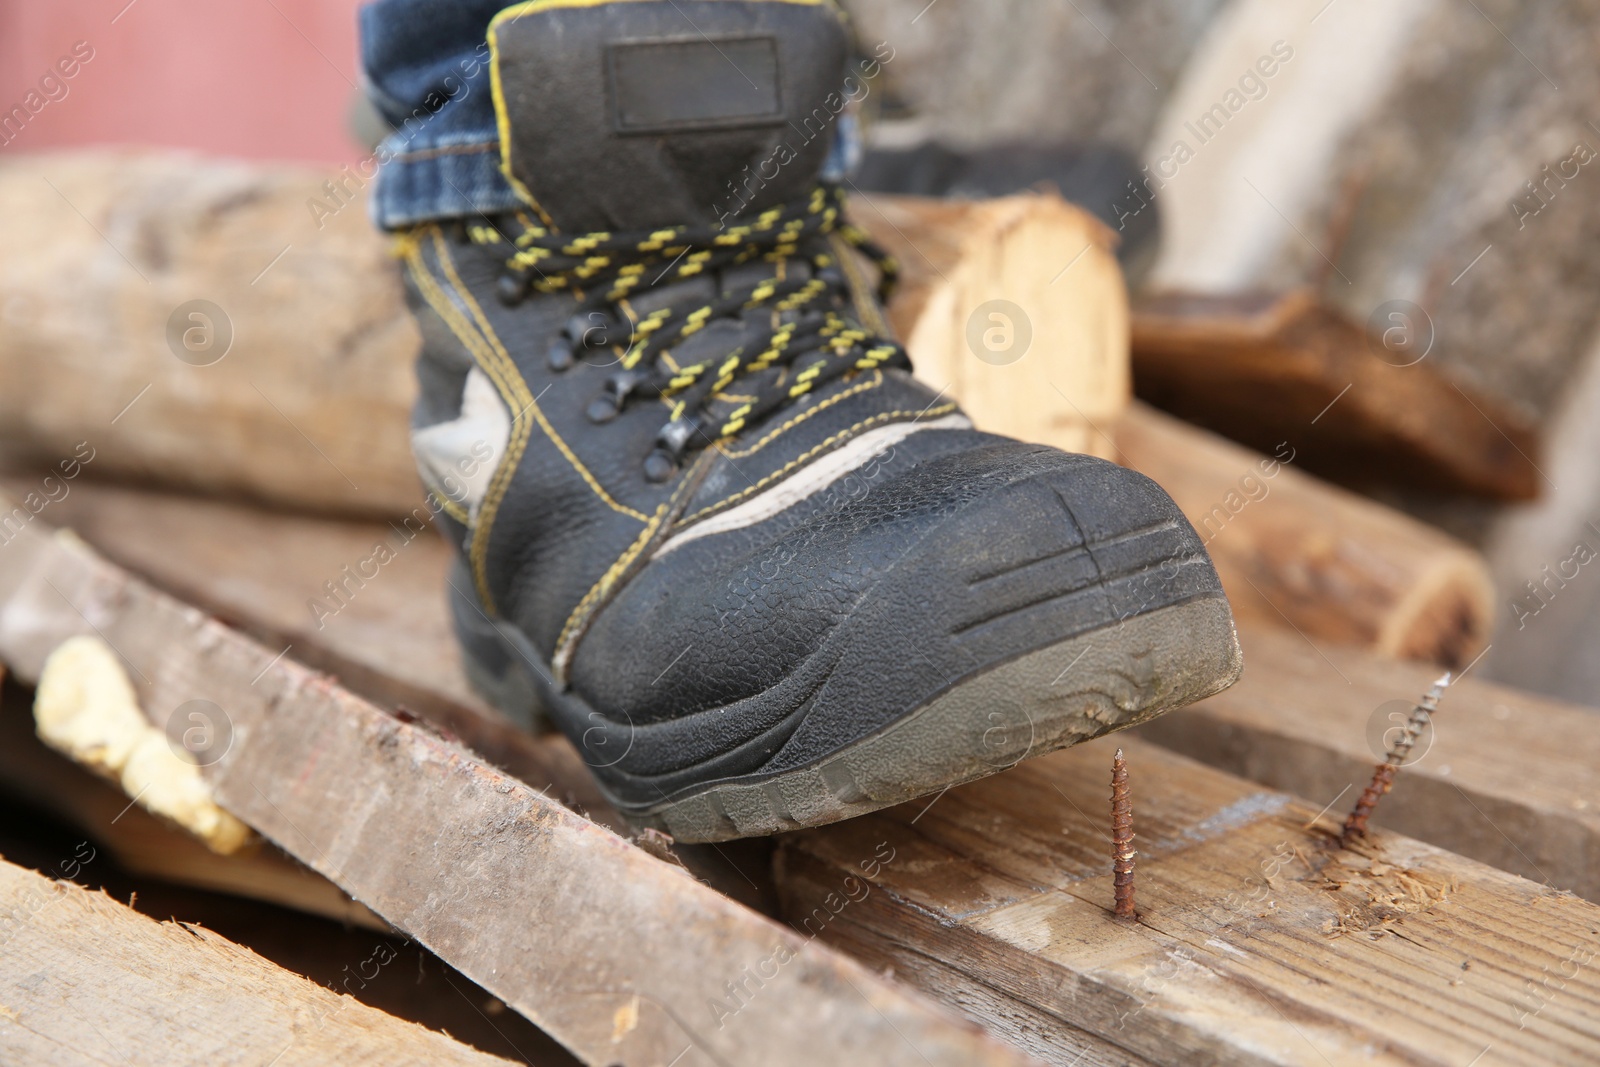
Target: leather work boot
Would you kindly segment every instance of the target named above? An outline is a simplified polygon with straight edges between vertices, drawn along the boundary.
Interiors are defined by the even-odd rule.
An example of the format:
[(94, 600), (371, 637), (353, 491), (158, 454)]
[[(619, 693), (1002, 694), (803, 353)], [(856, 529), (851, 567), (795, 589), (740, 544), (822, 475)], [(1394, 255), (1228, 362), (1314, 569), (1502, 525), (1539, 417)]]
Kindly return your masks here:
[(475, 684), (524, 725), (543, 715), (577, 747), (608, 796), (630, 820), (692, 843), (824, 824), (924, 795), (1168, 711), (1227, 687), (1242, 667), (1229, 606), (1198, 536), (1165, 493), (1145, 477), (1107, 462), (976, 431), (954, 403), (912, 378), (907, 354), (889, 335), (874, 290), (894, 268), (842, 214), (839, 189), (820, 182), (847, 73), (847, 32), (833, 5), (810, 0), (536, 0), (499, 13), (488, 35), (503, 171), (526, 206), (503, 214), (419, 225), (397, 239), (424, 344), (413, 440), (420, 468), (461, 555), (451, 586), (453, 614)]

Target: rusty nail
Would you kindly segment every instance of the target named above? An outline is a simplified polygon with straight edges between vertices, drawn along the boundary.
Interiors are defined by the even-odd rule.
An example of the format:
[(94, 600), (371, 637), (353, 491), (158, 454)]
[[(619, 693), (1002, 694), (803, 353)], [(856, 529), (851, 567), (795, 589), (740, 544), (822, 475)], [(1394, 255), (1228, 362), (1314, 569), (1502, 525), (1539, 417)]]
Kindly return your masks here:
[(1123, 920), (1136, 918), (1134, 888), (1134, 860), (1136, 853), (1132, 847), (1133, 836), (1131, 804), (1129, 796), (1127, 768), (1123, 751), (1118, 747), (1113, 760), (1111, 807), (1112, 820), (1115, 915)]
[(1342, 829), (1340, 840), (1341, 846), (1348, 846), (1354, 838), (1366, 836), (1368, 821), (1381, 797), (1391, 790), (1397, 773), (1407, 760), (1416, 742), (1431, 720), (1443, 692), (1452, 682), (1452, 675), (1446, 672), (1428, 691), (1414, 707), (1399, 737), (1389, 749), (1383, 762), (1376, 765), (1373, 778), (1358, 800)]

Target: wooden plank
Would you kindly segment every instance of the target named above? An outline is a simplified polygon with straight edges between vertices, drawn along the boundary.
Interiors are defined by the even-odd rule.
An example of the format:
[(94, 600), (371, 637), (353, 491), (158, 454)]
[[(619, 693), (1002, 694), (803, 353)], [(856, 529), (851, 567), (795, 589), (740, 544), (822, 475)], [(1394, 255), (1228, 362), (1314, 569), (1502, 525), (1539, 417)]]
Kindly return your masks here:
[[(162, 589), (338, 680), (352, 691), (403, 714), (416, 714), (491, 762), (592, 820), (626, 835), (632, 832), (601, 794), (573, 747), (557, 733), (528, 736), (476, 696), (465, 679), (444, 602), (451, 550), (430, 532), (405, 541), (390, 524), (309, 518), (177, 494), (135, 490), (84, 480), (51, 506), (50, 519), (68, 524), (105, 554)], [(238, 884), (277, 903), (319, 911), (338, 902), (339, 892), (330, 884), (308, 894), (303, 875), (255, 878), (248, 864), (217, 863), (184, 850), (168, 854), (134, 839), (129, 863), (176, 880), (207, 879), (225, 887)], [(763, 845), (742, 843), (719, 846), (678, 846), (676, 855), (696, 876), (738, 900), (770, 914), (774, 908)], [(393, 549), (392, 560), (357, 587), (344, 572), (371, 556), (379, 541)], [(74, 789), (42, 792), (36, 799), (72, 818), (82, 801)], [(348, 595), (334, 602), (324, 588), (329, 580), (344, 583)], [(0, 489), (29, 484), (0, 477)], [(340, 606), (332, 614), (312, 609), (315, 604)]]
[(341, 922), (387, 932), (390, 925), (321, 876), (270, 844), (227, 857), (218, 855), (194, 837), (132, 803), (122, 790), (45, 746), (35, 735), (32, 715), (9, 700), (0, 705), (0, 791), (62, 817), (112, 854), (119, 865), (134, 874), (286, 906)]
[[(1222, 695), (1148, 725), (1149, 736), (1232, 772), (1307, 796), (1328, 796), (1369, 774), (1366, 723), (1386, 701), (1418, 696), (1439, 668), (1399, 665), (1334, 644), (1353, 632), (1302, 612), (1301, 605), (1362, 582), (1340, 568), (1369, 566), (1404, 594), (1402, 567), (1449, 567), (1454, 553), (1471, 574), (1478, 565), (1469, 551), (1415, 522), (1285, 469), (1268, 481), (1272, 496), (1251, 503), (1209, 544), (1235, 604), (1247, 657), (1244, 680)], [(55, 513), (116, 561), (244, 628), (294, 648), (378, 699), (405, 697), (401, 690), (371, 685), (369, 679), (404, 670), (394, 685), (456, 661), (439, 595), (448, 561), (441, 547), (417, 542), (320, 631), (306, 627), (305, 599), (319, 588), (330, 566), (384, 534), (384, 524), (350, 525), (82, 482)], [(1402, 776), (1396, 797), (1433, 797), (1381, 809), (1377, 822), (1470, 857), (1598, 899), (1600, 868), (1591, 768), (1600, 762), (1600, 720), (1576, 708), (1468, 681), (1446, 698), (1437, 753)], [(1175, 443), (1151, 449), (1156, 436), (1129, 437), (1125, 420), (1121, 441), (1131, 461), (1162, 478), (1196, 520), (1255, 462), (1250, 453), (1190, 427), (1175, 426)], [(1272, 596), (1306, 635), (1274, 636), (1283, 620), (1239, 574), (1247, 575), (1263, 589), (1298, 588), (1320, 572), (1332, 576), (1310, 584), (1303, 597)], [(571, 772), (553, 780), (560, 796), (593, 788), (575, 757)], [(1459, 787), (1515, 839), (1515, 849), (1454, 792)], [(1257, 546), (1282, 568), (1282, 578), (1247, 563)], [(309, 549), (343, 530), (325, 559)], [(1530, 721), (1560, 724), (1531, 742)], [(719, 887), (751, 887), (734, 874), (718, 880)], [(764, 878), (741, 858), (740, 866), (766, 890)], [(1346, 597), (1365, 611), (1379, 606), (1369, 598)], [(1172, 421), (1150, 412), (1146, 430)], [(1498, 705), (1530, 709), (1499, 718)], [(1528, 779), (1547, 781), (1547, 789), (1524, 789)], [(1315, 649), (1341, 664), (1342, 678)], [(1297, 565), (1284, 544), (1305, 554)]]
[[(209, 1067), (306, 1064), (483, 1065), (510, 1063), (307, 980), (206, 929), (181, 922), (156, 922), (101, 894), (0, 861), (0, 1062), (48, 1067), (85, 1064), (190, 1065)], [(378, 969), (389, 961), (380, 955), (362, 963)]]
[(1422, 348), (1432, 344), (1432, 325), (1402, 318), (1391, 326), (1391, 348), (1305, 290), (1282, 294), (1256, 293), (1234, 297), (1168, 292), (1144, 299), (1135, 312), (1132, 333), (1134, 375), (1138, 396), (1162, 409), (1267, 453), (1286, 438), (1294, 442), (1305, 469), (1357, 486), (1400, 485), (1432, 492), (1464, 492), (1508, 501), (1537, 497), (1543, 484), (1537, 467), (1538, 439), (1534, 427), (1491, 395), (1443, 376)]
[[(1447, 689), (1433, 728), (1376, 812), (1375, 823), (1600, 903), (1600, 720), (1591, 710), (1467, 677)], [(1321, 643), (1314, 647), (1295, 634), (1250, 627), (1240, 632), (1246, 667), (1242, 680), (1228, 691), (1140, 728), (1144, 737), (1240, 776), (1311, 798), (1342, 796), (1340, 805), (1347, 810), (1368, 780), (1386, 745), (1383, 732), (1394, 729), (1439, 672), (1424, 665), (1390, 662), (1356, 650)]]
[(1363, 646), (1392, 657), (1422, 659), (1458, 669), (1486, 647), (1497, 605), (1487, 565), (1479, 553), (1437, 529), (1302, 473), (1299, 435), (1271, 444), (1267, 454), (1256, 453), (1137, 403), (1116, 427), (1120, 459), (1161, 483), (1194, 524), (1214, 562), (1239, 622), (1296, 628), (1313, 638)]
[[(346, 684), (377, 700), (397, 703), (449, 725), (454, 719), (503, 718), (476, 694), (464, 675), (459, 651), (451, 647), (445, 579), (452, 550), (434, 531), (405, 531), (385, 521), (355, 521), (265, 510), (215, 498), (160, 491), (84, 479), (41, 516), (52, 525), (71, 527), (115, 561), (154, 578), (165, 590), (232, 623), (240, 622), (237, 605), (251, 604), (249, 624), (264, 643), (281, 636), (301, 663), (339, 673)], [(420, 608), (416, 624), (403, 631), (372, 632), (383, 620)], [(0, 489), (15, 497), (33, 487), (34, 478), (0, 475)], [(379, 543), (390, 549), (394, 558), (378, 567), (370, 562)], [(424, 604), (412, 599), (425, 588)]]
[[(1385, 801), (1376, 821), (1458, 849), (1470, 849), (1480, 858), (1527, 874), (1517, 850), (1533, 859), (1557, 885), (1566, 885), (1563, 863), (1593, 866), (1593, 818), (1570, 805), (1593, 795), (1595, 721), (1578, 710), (1513, 699), (1514, 719), (1500, 719), (1484, 688), (1468, 680), (1447, 697), (1434, 753), (1402, 777), (1394, 795)], [(1297, 635), (1274, 641), (1272, 634), (1247, 627), (1243, 635), (1247, 651), (1247, 673), (1236, 693), (1256, 724), (1246, 729), (1244, 714), (1222, 715), (1234, 693), (1153, 723), (1152, 731), (1183, 728), (1184, 744), (1210, 759), (1207, 744), (1227, 755), (1242, 751), (1251, 757), (1237, 769), (1255, 776), (1284, 775), (1325, 768), (1329, 780), (1311, 779), (1300, 791), (1325, 801), (1334, 797), (1352, 776), (1364, 779), (1370, 754), (1363, 755), (1366, 720), (1386, 699), (1414, 696), (1436, 671), (1413, 665), (1390, 664), (1318, 644), (1354, 680), (1368, 679), (1346, 705), (1341, 692), (1351, 688)], [(983, 1016), (994, 1031), (1022, 1041), (1030, 1031), (1044, 1041), (1081, 1039), (1031, 1008), (982, 989), (961, 994), (968, 1001), (991, 1000), (994, 1009)], [(1553, 724), (1540, 751), (1530, 756), (1547, 776), (1548, 789), (1521, 790), (1516, 752), (1528, 748), (1532, 722)], [(949, 968), (919, 951), (907, 949), (896, 959), (875, 950), (861, 953), (870, 964), (892, 964), (900, 976), (913, 979), (920, 968)], [(196, 579), (224, 588), (234, 585), (225, 572), (196, 571)], [(131, 524), (138, 513), (159, 508), (154, 500), (142, 508), (133, 502), (119, 513)], [(415, 611), (390, 617), (391, 627), (416, 626)], [(1488, 824), (1481, 810), (1515, 840), (1515, 848)], [(431, 584), (418, 589), (419, 601), (439, 576), (415, 576)], [(292, 585), (296, 580), (287, 568), (279, 568), (279, 579)], [(1328, 707), (1345, 709), (1337, 722), (1323, 712)], [(1437, 797), (1414, 792), (1431, 782)], [(82, 502), (93, 499), (87, 485), (79, 487)], [(184, 554), (182, 539), (169, 543), (179, 556)], [(1350, 803), (1353, 792), (1345, 794), (1338, 811)], [(1472, 802), (1461, 802), (1458, 785)], [(377, 644), (389, 640), (374, 630)]]
[[(787, 915), (797, 925), (821, 924), (823, 937), (895, 968), (898, 975), (1016, 1038), (1012, 1016), (1047, 1017), (1155, 1062), (1193, 1064), (1417, 1065), (1590, 1064), (1600, 1057), (1600, 974), (1590, 963), (1600, 952), (1600, 906), (1381, 830), (1354, 851), (1326, 848), (1342, 811), (1318, 819), (1318, 805), (1260, 788), (1131, 738), (1125, 741), (1133, 785), (1139, 919), (1130, 923), (1112, 917), (1108, 799), (1112, 741), (1093, 742), (1025, 763), (1012, 771), (950, 791), (935, 801), (910, 804), (830, 827), (787, 835), (778, 856)], [(897, 857), (868, 880), (873, 891), (829, 920), (829, 895), (863, 846), (886, 841)], [(1024, 1046), (1048, 1062), (1073, 1062), (1044, 1036)]]
[(590, 1064), (865, 1062), (998, 1065), (1023, 1062), (1018, 1055), (856, 964), (726, 898), (431, 732), (396, 719), (293, 661), (130, 577), (69, 535), (46, 536), (35, 523), (0, 553), (0, 656), (24, 681), (35, 680), (46, 654), (70, 635), (97, 633), (127, 661), (144, 707), (155, 722), (191, 698), (213, 701), (231, 726), (232, 746), (205, 771), (218, 802), (533, 1021)]

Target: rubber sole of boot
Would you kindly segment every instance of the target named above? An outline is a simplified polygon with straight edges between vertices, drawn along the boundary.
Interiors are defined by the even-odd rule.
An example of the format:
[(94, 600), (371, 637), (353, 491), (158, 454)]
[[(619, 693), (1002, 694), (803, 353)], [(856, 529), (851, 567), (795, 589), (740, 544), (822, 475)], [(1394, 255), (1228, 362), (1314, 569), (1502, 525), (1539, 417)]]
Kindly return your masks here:
[(702, 842), (769, 834), (834, 822), (932, 794), (1006, 769), (1021, 761), (1138, 724), (1223, 690), (1237, 679), (1243, 664), (1226, 601), (1209, 598), (1157, 610), (1026, 655), (964, 681), (885, 728), (809, 766), (764, 778), (708, 784), (693, 794), (644, 808), (620, 808), (631, 823), (668, 832), (678, 841)]
[[(1205, 597), (1151, 611), (1029, 653), (963, 680), (889, 725), (803, 768), (704, 783), (651, 805), (628, 804), (607, 793), (617, 809), (635, 826), (660, 830), (685, 843), (720, 841), (823, 825), (902, 803), (1004, 770), (1022, 761), (1135, 725), (1223, 690), (1237, 680), (1243, 664), (1229, 607), (1222, 597)], [(486, 680), (485, 696), (505, 695), (518, 702), (502, 710), (526, 722), (538, 715), (540, 681), (550, 675), (521, 634), (504, 625), (483, 630), (477, 642), (462, 634), (470, 676)], [(545, 693), (544, 700), (561, 704), (563, 712), (586, 722), (587, 706), (570, 694)], [(464, 588), (452, 580), (456, 596)]]

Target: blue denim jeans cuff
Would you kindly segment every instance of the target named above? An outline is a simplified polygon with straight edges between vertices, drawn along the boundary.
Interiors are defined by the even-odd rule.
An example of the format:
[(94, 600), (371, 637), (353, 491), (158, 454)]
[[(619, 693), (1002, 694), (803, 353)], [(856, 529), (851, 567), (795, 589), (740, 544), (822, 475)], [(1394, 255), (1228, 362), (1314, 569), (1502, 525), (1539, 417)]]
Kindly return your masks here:
[[(369, 204), (370, 218), (380, 229), (396, 229), (431, 220), (463, 217), (511, 210), (524, 205), (501, 173), (498, 139), (468, 130), (443, 134), (421, 145), (419, 138), (407, 142), (400, 132), (385, 139), (377, 151), (381, 162)], [(854, 116), (843, 115), (822, 176), (823, 181), (840, 182), (854, 169), (860, 158), (859, 136)]]
[(372, 102), (394, 131), (378, 148), (379, 170), (370, 206), (373, 222), (390, 230), (427, 220), (487, 213), (514, 207), (519, 202), (499, 171), (498, 133), (490, 85), (487, 25), (508, 0), (376, 0), (359, 10), (363, 66)]
[(441, 132), (435, 136), (406, 138), (401, 131), (385, 139), (377, 152), (381, 161), (369, 208), (373, 222), (382, 229), (394, 229), (430, 220), (492, 213), (513, 209), (521, 203), (501, 173), (499, 144), (492, 132), (458, 130)]

